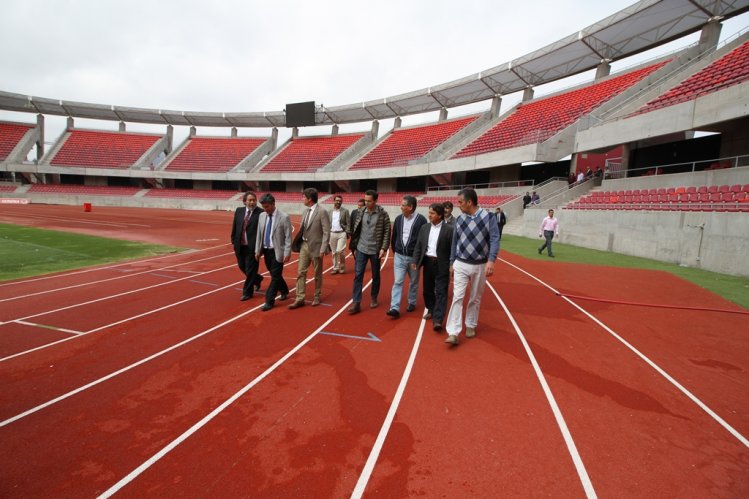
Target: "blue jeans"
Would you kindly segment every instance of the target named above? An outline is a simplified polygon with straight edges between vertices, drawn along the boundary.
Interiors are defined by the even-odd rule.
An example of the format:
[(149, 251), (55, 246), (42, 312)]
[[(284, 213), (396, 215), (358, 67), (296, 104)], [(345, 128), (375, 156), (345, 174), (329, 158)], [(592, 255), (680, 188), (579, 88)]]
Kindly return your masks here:
[(361, 303), (362, 297), (363, 278), (367, 262), (371, 262), (372, 281), (371, 294), (371, 298), (376, 300), (379, 292), (380, 284), (380, 260), (377, 254), (365, 254), (360, 251), (356, 251), (355, 256), (355, 274), (354, 278), (352, 299), (354, 303)]
[(398, 253), (394, 253), (394, 261), (393, 265), (394, 273), (394, 282), (391, 293), (391, 303), (390, 308), (400, 312), (400, 305), (402, 297), (402, 292), (406, 274), (409, 276), (408, 304), (415, 305), (419, 286), (419, 273), (418, 269), (414, 270), (410, 268), (413, 258)]

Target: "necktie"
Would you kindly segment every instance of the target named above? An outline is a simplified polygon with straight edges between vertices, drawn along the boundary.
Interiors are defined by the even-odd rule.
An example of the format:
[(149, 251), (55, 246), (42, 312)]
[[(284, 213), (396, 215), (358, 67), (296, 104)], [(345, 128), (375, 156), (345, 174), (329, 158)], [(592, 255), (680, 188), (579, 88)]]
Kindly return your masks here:
[(242, 227), (241, 238), (241, 244), (244, 245), (248, 245), (247, 235), (246, 231), (250, 215), (250, 211), (246, 209), (246, 214), (245, 214)]
[(268, 222), (266, 226), (266, 230), (264, 238), (264, 245), (266, 248), (270, 248), (271, 242), (272, 220), (272, 215), (268, 215)]
[(304, 240), (303, 236), (308, 224), (310, 212), (311, 210), (308, 208), (305, 212), (302, 223), (300, 229), (301, 234)]

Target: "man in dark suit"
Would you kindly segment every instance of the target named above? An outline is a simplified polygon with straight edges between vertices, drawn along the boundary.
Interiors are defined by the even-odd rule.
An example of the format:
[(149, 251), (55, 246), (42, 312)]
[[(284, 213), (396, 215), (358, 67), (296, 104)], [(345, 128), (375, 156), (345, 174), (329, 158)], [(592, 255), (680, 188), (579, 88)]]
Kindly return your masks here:
[(254, 192), (248, 191), (243, 194), (243, 202), (244, 206), (236, 209), (232, 226), (231, 239), (239, 268), (246, 277), (243, 287), (241, 302), (250, 299), (254, 291), (258, 291), (263, 277), (258, 272), (259, 263), (255, 256), (255, 249), (258, 218), (262, 211), (257, 205), (257, 199)]
[(258, 227), (256, 241), (256, 257), (258, 261), (263, 257), (271, 277), (271, 281), (266, 291), (265, 303), (261, 310), (266, 311), (273, 309), (276, 293), (280, 292), (280, 301), (288, 299), (289, 288), (283, 277), (283, 266), (291, 259), (291, 223), (287, 214), (276, 208), (275, 199), (272, 194), (266, 193), (261, 197), (260, 202), (263, 210), (258, 219)]
[(446, 309), (448, 289), (450, 278), (450, 255), (454, 229), (453, 225), (444, 222), (444, 206), (440, 203), (434, 203), (429, 206), (428, 218), (430, 223), (423, 225), (419, 232), (414, 250), (412, 268), (417, 270), (419, 266), (423, 266), (423, 296), (426, 307), (425, 319), (433, 319), (433, 331), (441, 331)]
[(318, 205), (318, 191), (314, 188), (308, 188), (303, 190), (303, 202), (306, 208), (303, 212), (302, 219), (296, 242), (299, 246), (299, 264), (296, 285), (296, 299), (288, 308), (293, 310), (305, 305), (306, 280), (307, 272), (311, 262), (314, 269), (314, 276), (315, 289), (314, 296), (311, 306), (319, 306), (322, 293), (323, 258), (328, 249), (331, 224), (329, 213)]

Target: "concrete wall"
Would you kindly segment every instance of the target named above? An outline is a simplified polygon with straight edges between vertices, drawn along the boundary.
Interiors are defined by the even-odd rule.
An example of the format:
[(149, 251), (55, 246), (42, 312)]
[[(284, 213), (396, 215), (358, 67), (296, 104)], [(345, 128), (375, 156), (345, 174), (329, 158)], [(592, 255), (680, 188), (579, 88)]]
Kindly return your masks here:
[[(554, 240), (560, 243), (648, 258), (733, 275), (749, 276), (749, 216), (745, 213), (592, 210), (564, 210), (555, 210), (560, 226), (560, 237)], [(522, 223), (514, 228), (513, 233), (537, 239), (540, 222), (546, 214), (546, 209), (529, 208), (524, 212)], [(563, 252), (563, 246), (556, 251)]]

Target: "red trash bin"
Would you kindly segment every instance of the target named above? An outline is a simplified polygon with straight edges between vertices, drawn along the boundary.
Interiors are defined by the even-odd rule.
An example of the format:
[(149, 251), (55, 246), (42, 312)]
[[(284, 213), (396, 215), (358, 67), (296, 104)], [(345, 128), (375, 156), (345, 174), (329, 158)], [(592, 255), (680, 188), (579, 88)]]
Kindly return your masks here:
[(83, 204), (84, 210), (84, 212), (91, 212), (92, 210), (92, 204), (90, 203), (85, 203)]

